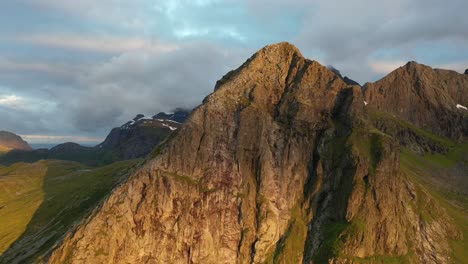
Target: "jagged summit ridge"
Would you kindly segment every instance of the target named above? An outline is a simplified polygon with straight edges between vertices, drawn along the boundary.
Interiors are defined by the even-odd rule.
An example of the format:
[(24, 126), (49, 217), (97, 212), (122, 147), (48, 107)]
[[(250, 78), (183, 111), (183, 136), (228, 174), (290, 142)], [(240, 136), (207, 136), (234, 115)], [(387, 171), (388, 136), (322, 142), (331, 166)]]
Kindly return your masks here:
[(468, 78), (464, 75), (451, 70), (434, 69), (428, 66), (412, 61), (398, 68), (380, 80), (374, 83), (367, 83), (363, 88), (365, 99), (369, 104), (369, 108), (391, 113), (419, 127), (429, 130), (436, 134), (445, 136), (459, 140), (465, 137), (468, 133), (468, 119), (466, 113), (457, 107), (457, 105), (468, 105)]
[(215, 86), (215, 91), (223, 84), (234, 78), (241, 73), (246, 71), (250, 71), (252, 68), (257, 69), (263, 65), (270, 64), (276, 64), (278, 68), (282, 69), (287, 68), (294, 58), (301, 59), (305, 59), (301, 53), (298, 48), (291, 44), (287, 42), (282, 42), (266, 46), (258, 51), (254, 54), (245, 62), (238, 68), (229, 72), (225, 75), (219, 80), (217, 82)]

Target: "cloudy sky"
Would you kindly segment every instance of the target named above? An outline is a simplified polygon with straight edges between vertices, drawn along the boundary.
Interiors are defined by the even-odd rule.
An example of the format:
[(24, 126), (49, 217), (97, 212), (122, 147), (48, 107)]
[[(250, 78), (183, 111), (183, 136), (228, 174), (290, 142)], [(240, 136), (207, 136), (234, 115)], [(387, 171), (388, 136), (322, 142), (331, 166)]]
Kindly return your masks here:
[(180, 107), (195, 107), (212, 90), (216, 81), (226, 72), (238, 66), (257, 50), (270, 43), (288, 41), (299, 47), (304, 55), (325, 65), (333, 65), (346, 75), (362, 83), (376, 80), (407, 61), (413, 60), (436, 67), (462, 71), (468, 67), (468, 0), (349, 0), (345, 1), (331, 0), (324, 1), (312, 0), (137, 0), (16, 0), (0, 2), (0, 130), (7, 130), (23, 135), (30, 142), (53, 142), (74, 141), (82, 143), (100, 142), (112, 127), (119, 126), (139, 113), (152, 114)]

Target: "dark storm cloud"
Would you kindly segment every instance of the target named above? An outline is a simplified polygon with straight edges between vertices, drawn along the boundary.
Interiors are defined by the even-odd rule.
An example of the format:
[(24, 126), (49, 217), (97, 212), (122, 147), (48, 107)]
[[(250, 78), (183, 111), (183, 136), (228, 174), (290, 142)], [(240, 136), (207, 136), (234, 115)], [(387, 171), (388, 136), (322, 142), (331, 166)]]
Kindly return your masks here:
[(215, 82), (219, 78), (227, 71), (240, 63), (239, 57), (225, 51), (211, 44), (203, 43), (194, 43), (170, 52), (161, 53), (148, 51), (139, 51), (127, 53), (113, 58), (107, 62), (96, 66), (89, 70), (85, 75), (81, 76), (79, 82), (80, 88), (67, 104), (70, 109), (72, 120), (77, 127), (86, 131), (91, 131), (98, 127), (107, 127), (112, 124), (125, 122), (138, 113), (149, 114), (154, 114), (160, 111), (166, 111), (177, 107), (192, 108), (199, 104), (204, 96), (212, 92)]
[[(464, 14), (468, 8), (468, 2), (461, 0), (440, 1), (430, 0), (413, 0), (377, 1), (364, 0), (358, 1), (311, 1), (306, 4), (310, 9), (309, 15), (304, 18), (304, 26), (298, 38), (298, 44), (306, 50), (310, 47), (321, 52), (326, 62), (337, 66), (346, 74), (351, 74), (362, 82), (374, 80), (373, 72), (382, 75), (371, 66), (374, 60), (386, 60), (379, 63), (393, 64), (398, 61), (418, 60), (436, 66), (450, 63), (447, 61), (426, 59), (433, 53), (439, 53), (445, 50), (457, 50), (460, 55), (458, 59), (463, 62), (468, 62), (468, 51), (466, 47), (468, 40), (468, 17)], [(438, 49), (427, 50), (427, 54), (418, 54), (414, 52), (430, 43), (440, 43)], [(392, 52), (391, 56), (384, 58), (378, 57), (380, 53), (387, 53)]]
[[(0, 87), (0, 105), (2, 104), (1, 96), (6, 97), (15, 93), (21, 98), (14, 107), (10, 106), (4, 110), (7, 114), (3, 121), (3, 127), (12, 127), (20, 133), (33, 133), (34, 129), (40, 133), (49, 133), (54, 130), (69, 133), (80, 131), (88, 135), (98, 134), (105, 135), (111, 128), (126, 122), (138, 113), (151, 115), (161, 111), (167, 111), (177, 107), (192, 108), (199, 104), (203, 98), (212, 91), (215, 83), (224, 73), (240, 64), (246, 57), (247, 52), (227, 50), (209, 43), (198, 42), (184, 45), (170, 51), (149, 47), (117, 55), (104, 62), (70, 71), (67, 82), (63, 82), (61, 70), (63, 65), (49, 65), (45, 69), (40, 66), (32, 66), (24, 62), (21, 67), (16, 67), (16, 75), (2, 79), (9, 85), (15, 85), (15, 89)], [(30, 76), (38, 75), (33, 80), (21, 77), (25, 72)], [(46, 107), (38, 105), (43, 102), (48, 102)]]

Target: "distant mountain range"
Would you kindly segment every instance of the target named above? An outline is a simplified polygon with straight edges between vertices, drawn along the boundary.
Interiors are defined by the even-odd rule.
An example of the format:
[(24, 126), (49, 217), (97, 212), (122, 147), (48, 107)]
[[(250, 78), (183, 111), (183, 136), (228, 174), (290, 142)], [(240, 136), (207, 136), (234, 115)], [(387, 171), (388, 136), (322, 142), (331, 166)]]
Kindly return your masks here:
[(76, 143), (70, 142), (57, 145), (49, 149), (33, 149), (17, 135), (7, 132), (0, 132), (0, 147), (4, 145), (5, 153), (0, 159), (0, 164), (12, 164), (18, 162), (34, 162), (43, 159), (54, 159), (75, 161), (90, 165), (102, 165), (111, 163), (120, 160), (132, 159), (145, 157), (161, 142), (169, 135), (178, 129), (188, 117), (191, 111), (182, 109), (177, 109), (172, 113), (168, 113), (162, 112), (150, 117), (139, 114), (133, 119), (119, 127), (113, 129), (102, 143), (94, 147), (83, 146)]

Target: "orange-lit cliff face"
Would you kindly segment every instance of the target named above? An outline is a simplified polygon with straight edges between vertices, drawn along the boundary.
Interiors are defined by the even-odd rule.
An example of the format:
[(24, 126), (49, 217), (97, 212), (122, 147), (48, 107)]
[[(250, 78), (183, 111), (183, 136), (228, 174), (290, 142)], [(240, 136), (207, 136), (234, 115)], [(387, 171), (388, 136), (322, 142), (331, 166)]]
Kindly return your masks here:
[[(53, 251), (49, 261), (55, 263), (322, 263), (350, 263), (355, 260), (393, 258), (416, 263), (450, 263), (452, 254), (448, 239), (460, 239), (462, 234), (447, 213), (400, 169), (400, 146), (396, 135), (384, 133), (373, 126), (375, 119), (370, 118), (375, 108), (392, 113), (402, 107), (372, 89), (380, 89), (378, 83), (368, 86), (364, 98), (360, 86), (350, 86), (334, 73), (318, 63), (304, 58), (297, 48), (286, 42), (264, 47), (236, 70), (229, 73), (218, 82), (216, 89), (167, 143), (156, 152), (154, 157), (116, 188), (103, 204)], [(449, 130), (446, 134), (459, 139), (465, 127)], [(407, 118), (417, 126), (427, 123), (431, 116), (422, 115), (424, 119), (415, 121)], [(455, 83), (464, 92), (467, 88), (464, 79)], [(434, 132), (446, 135), (442, 127), (434, 127)], [(389, 100), (388, 108), (373, 107)], [(439, 94), (454, 97), (458, 91)], [(424, 93), (407, 93), (408, 96), (424, 96)], [(466, 114), (459, 113), (466, 122)], [(404, 78), (398, 84), (407, 84)], [(420, 111), (418, 107), (407, 111)]]
[(4, 150), (6, 152), (12, 150), (23, 150), (27, 151), (32, 150), (32, 149), (26, 141), (25, 141), (19, 136), (10, 132), (4, 131), (0, 131), (0, 150)]

